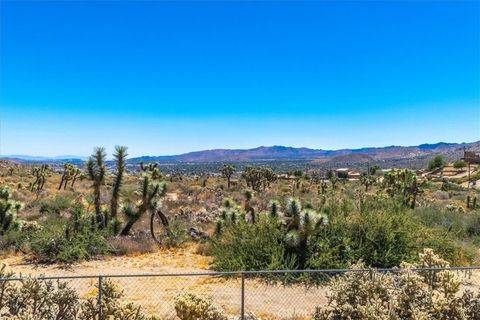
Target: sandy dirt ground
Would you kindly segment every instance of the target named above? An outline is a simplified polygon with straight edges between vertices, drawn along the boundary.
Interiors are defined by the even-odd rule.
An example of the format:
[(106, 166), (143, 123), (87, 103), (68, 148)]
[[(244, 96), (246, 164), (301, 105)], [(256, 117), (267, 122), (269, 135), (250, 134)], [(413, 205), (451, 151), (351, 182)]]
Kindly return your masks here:
[[(1, 258), (0, 263), (6, 264), (9, 270), (19, 275), (46, 276), (112, 275), (133, 274), (176, 274), (209, 272), (210, 258), (196, 253), (196, 248), (194, 244), (179, 250), (163, 250), (153, 253), (132, 256), (112, 257), (78, 263), (67, 268), (57, 265), (37, 265), (26, 262), (22, 256), (12, 256)], [(137, 278), (104, 278), (112, 281), (124, 290), (125, 301), (132, 302), (141, 305), (144, 312), (163, 316), (169, 319), (174, 319), (174, 297), (184, 292), (191, 292), (210, 297), (216, 305), (220, 306), (230, 315), (239, 315), (241, 305), (241, 279), (212, 276), (184, 276), (180, 277), (166, 276), (149, 276)], [(327, 291), (323, 288), (312, 288), (308, 289), (303, 286), (288, 286), (268, 284), (258, 280), (246, 278), (245, 283), (245, 310), (259, 316), (263, 319), (307, 319), (312, 313), (316, 305), (325, 303)], [(98, 282), (98, 278), (66, 280), (75, 288), (82, 298), (94, 297), (97, 293), (95, 286)]]

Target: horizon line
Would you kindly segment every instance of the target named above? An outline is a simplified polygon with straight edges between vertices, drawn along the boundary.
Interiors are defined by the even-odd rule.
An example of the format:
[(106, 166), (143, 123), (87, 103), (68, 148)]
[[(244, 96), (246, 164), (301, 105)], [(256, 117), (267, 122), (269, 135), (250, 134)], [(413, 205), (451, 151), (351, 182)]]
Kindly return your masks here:
[[(417, 147), (423, 145), (450, 144), (457, 144), (459, 145), (476, 143), (480, 142), (479, 140), (468, 142), (450, 142), (440, 141), (432, 143), (428, 142), (422, 143), (415, 145), (394, 145), (372, 146), (367, 146), (356, 148), (349, 148), (327, 149), (303, 147), (288, 146), (275, 144), (268, 146), (263, 146), (265, 145), (249, 148), (221, 148), (207, 149), (195, 150), (177, 154), (155, 155), (144, 155), (132, 157), (126, 159), (131, 159), (143, 157), (173, 157), (197, 152), (216, 151), (244, 151), (262, 148), (269, 148), (278, 147), (298, 149), (305, 149), (317, 151), (332, 151), (349, 150), (372, 149), (376, 149), (394, 147), (403, 147), (401, 148)], [(0, 159), (14, 159), (20, 157), (42, 158), (63, 160), (68, 159), (76, 159), (89, 158), (91, 154), (87, 155), (56, 155), (50, 156), (26, 154), (8, 154), (4, 155), (0, 154)], [(106, 159), (110, 161), (110, 158)]]

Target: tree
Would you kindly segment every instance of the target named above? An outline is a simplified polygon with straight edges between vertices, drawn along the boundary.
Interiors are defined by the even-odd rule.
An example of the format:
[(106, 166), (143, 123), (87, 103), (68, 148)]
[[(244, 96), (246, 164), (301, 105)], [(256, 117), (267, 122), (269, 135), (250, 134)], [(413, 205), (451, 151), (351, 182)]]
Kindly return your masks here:
[(369, 167), (368, 172), (370, 175), (374, 175), (378, 172), (380, 171), (380, 167), (377, 165), (373, 165), (375, 166)]
[(265, 189), (270, 186), (271, 183), (277, 179), (276, 175), (271, 168), (266, 168), (250, 166), (247, 166), (242, 174), (242, 176), (245, 180), (248, 187), (255, 191), (260, 191)]
[(65, 190), (69, 181), (72, 181), (71, 185), (72, 189), (76, 181), (77, 177), (81, 174), (81, 170), (76, 166), (72, 164), (68, 163), (64, 163), (64, 171), (62, 175), (58, 190), (64, 189)]
[(467, 163), (463, 160), (462, 159), (460, 160), (455, 161), (453, 165), (454, 167), (454, 168), (458, 169), (462, 169), (466, 167), (467, 165)]
[(50, 168), (48, 164), (44, 164), (39, 167), (34, 167), (32, 170), (32, 174), (35, 180), (34, 181), (30, 183), (30, 189), (32, 192), (35, 191), (39, 191), (43, 189), (45, 183), (50, 172)]
[(236, 169), (235, 168), (233, 165), (230, 165), (224, 164), (221, 170), (221, 174), (227, 179), (227, 188), (230, 189), (231, 183), (231, 178)]
[(329, 170), (327, 173), (327, 177), (330, 182), (332, 186), (333, 191), (334, 190), (336, 189), (336, 185), (339, 179), (336, 171)]
[(159, 164), (157, 163), (151, 163), (145, 164), (142, 162), (140, 162), (140, 167), (141, 171), (142, 171), (149, 174), (154, 180), (161, 179), (162, 177), (159, 167)]
[(253, 198), (254, 193), (252, 190), (248, 190), (248, 189), (244, 191), (245, 201), (244, 209), (246, 213), (250, 214), (252, 223), (255, 223), (256, 221), (255, 209), (252, 207), (251, 202)]
[(302, 208), (300, 201), (297, 199), (289, 199), (285, 212), (286, 224), (286, 243), (291, 253), (292, 253), (298, 258), (298, 268), (304, 269), (306, 264), (308, 252), (308, 243), (309, 239), (317, 234), (328, 222), (327, 216), (310, 208)]
[(348, 178), (348, 172), (346, 171), (337, 171), (337, 177), (341, 180), (347, 180)]
[(443, 156), (441, 155), (437, 155), (432, 159), (430, 160), (428, 164), (428, 168), (429, 170), (433, 170), (443, 168), (446, 164), (446, 162)]
[(233, 200), (228, 198), (224, 200), (223, 206), (220, 209), (220, 216), (216, 222), (216, 227), (215, 231), (216, 235), (221, 235), (225, 227), (242, 223), (246, 223), (246, 212)]
[(392, 170), (386, 173), (384, 177), (383, 184), (383, 188), (391, 197), (396, 196), (400, 196), (404, 204), (410, 206), (412, 209), (415, 208), (417, 196), (423, 192), (422, 188), (426, 182), (425, 180), (419, 182), (414, 172), (410, 170), (406, 169), (402, 169), (398, 170)]
[(105, 227), (105, 218), (101, 211), (101, 187), (105, 181), (106, 170), (105, 163), (106, 153), (104, 147), (97, 147), (87, 162), (86, 166), (89, 179), (92, 180), (93, 184), (95, 209), (97, 226), (102, 229)]
[(375, 184), (376, 180), (372, 175), (366, 173), (362, 173), (360, 177), (360, 181), (365, 187), (365, 192), (368, 192), (369, 187), (374, 184)]
[[(123, 181), (125, 170), (126, 162), (126, 158), (128, 155), (127, 150), (128, 148), (124, 146), (116, 146), (114, 155), (113, 155), (116, 166), (116, 171), (114, 179), (114, 184), (113, 184), (111, 201), (110, 206), (110, 212), (112, 220), (116, 221), (119, 203), (119, 196)], [(113, 231), (116, 233), (116, 230)]]
[(131, 229), (136, 222), (148, 211), (154, 214), (159, 211), (158, 204), (159, 206), (158, 199), (166, 194), (166, 186), (165, 182), (161, 182), (153, 178), (152, 174), (146, 172), (141, 175), (139, 183), (139, 192), (141, 196), (139, 204), (135, 206), (130, 203), (126, 204), (123, 208), (123, 212), (127, 218), (127, 222), (120, 234), (121, 236), (125, 236), (129, 234)]

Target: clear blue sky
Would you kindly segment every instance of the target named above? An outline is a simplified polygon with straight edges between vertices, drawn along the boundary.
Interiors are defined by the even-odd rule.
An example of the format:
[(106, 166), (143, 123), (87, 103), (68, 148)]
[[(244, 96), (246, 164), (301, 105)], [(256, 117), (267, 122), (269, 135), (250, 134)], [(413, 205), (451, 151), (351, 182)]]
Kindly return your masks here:
[(83, 2), (1, 1), (0, 154), (61, 155), (65, 154), (88, 155), (94, 146), (105, 146), (110, 152), (117, 143), (129, 146), (131, 156), (170, 154), (213, 148), (248, 148), (263, 145), (301, 146), (328, 149), (351, 147), (418, 144), (426, 142), (470, 142), (480, 139), (480, 1), (402, 2), (380, 1), (358, 2), (233, 2), (87, 1)]

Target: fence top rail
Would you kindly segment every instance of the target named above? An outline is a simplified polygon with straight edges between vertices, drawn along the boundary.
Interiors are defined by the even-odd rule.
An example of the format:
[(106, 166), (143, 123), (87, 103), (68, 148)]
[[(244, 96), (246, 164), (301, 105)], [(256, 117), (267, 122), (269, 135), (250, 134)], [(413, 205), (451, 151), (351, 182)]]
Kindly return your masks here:
[(6, 278), (0, 278), (0, 281), (20, 281), (32, 278), (40, 280), (58, 280), (81, 279), (115, 278), (134, 278), (157, 277), (180, 277), (213, 276), (231, 276), (277, 274), (298, 274), (302, 273), (315, 274), (338, 274), (350, 272), (380, 272), (384, 273), (391, 272), (399, 272), (412, 271), (416, 272), (427, 271), (465, 271), (480, 270), (480, 266), (469, 266), (467, 267), (421, 267), (405, 269), (399, 268), (374, 268), (352, 269), (319, 269), (297, 270), (269, 270), (247, 271), (215, 272), (172, 273), (162, 273), (140, 274), (107, 274), (67, 276), (25, 276)]

